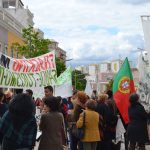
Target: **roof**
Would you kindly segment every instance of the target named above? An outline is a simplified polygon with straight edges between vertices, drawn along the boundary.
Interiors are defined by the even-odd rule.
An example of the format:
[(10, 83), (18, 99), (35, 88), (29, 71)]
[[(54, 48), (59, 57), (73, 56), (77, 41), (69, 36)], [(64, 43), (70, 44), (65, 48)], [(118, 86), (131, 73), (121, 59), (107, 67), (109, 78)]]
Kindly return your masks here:
[(23, 0), (19, 0), (22, 5), (24, 6), (23, 2), (21, 1)]
[[(3, 2), (16, 2), (16, 0), (3, 0)], [(19, 0), (22, 5), (23, 6), (24, 6), (23, 2), (21, 1), (23, 0)]]
[(50, 39), (51, 42), (58, 43), (58, 42), (53, 39)]
[(138, 71), (138, 69), (136, 68), (131, 68), (132, 71)]

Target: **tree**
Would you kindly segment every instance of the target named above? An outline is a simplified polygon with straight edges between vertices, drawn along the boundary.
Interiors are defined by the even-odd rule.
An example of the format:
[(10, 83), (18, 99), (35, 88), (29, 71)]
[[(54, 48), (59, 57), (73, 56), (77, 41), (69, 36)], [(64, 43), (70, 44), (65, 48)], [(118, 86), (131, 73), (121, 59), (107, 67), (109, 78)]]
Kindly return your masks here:
[(72, 72), (72, 83), (75, 88), (75, 89), (80, 90), (85, 90), (86, 84), (85, 73), (84, 75), (81, 71), (75, 70)]
[(58, 58), (56, 58), (56, 62), (57, 76), (58, 76), (66, 70), (66, 67), (65, 62), (61, 62)]
[(14, 43), (12, 44), (12, 48), (16, 51), (22, 56), (25, 56), (26, 58), (30, 58), (39, 56), (43, 54), (48, 53), (48, 47), (51, 42), (49, 39), (43, 39), (39, 37), (39, 33), (33, 30), (35, 29), (31, 26), (30, 26), (27, 28), (23, 29), (22, 34), (23, 39), (24, 37), (24, 45), (20, 45), (19, 43)]
[[(39, 56), (45, 54), (49, 52), (48, 48), (50, 43), (52, 42), (48, 39), (43, 39), (39, 37), (39, 33), (33, 30), (35, 29), (31, 26), (30, 26), (27, 28), (23, 29), (22, 36), (24, 39), (24, 45), (20, 45), (19, 43), (14, 43), (12, 44), (12, 48), (20, 55), (25, 57), (26, 58), (31, 58)], [(62, 73), (66, 68), (65, 63), (60, 61), (57, 57), (56, 60), (56, 64), (57, 72), (57, 76), (61, 75), (59, 74)]]
[(113, 79), (112, 79), (110, 80), (109, 80), (108, 84), (106, 86), (106, 91), (111, 90), (112, 90), (113, 83)]

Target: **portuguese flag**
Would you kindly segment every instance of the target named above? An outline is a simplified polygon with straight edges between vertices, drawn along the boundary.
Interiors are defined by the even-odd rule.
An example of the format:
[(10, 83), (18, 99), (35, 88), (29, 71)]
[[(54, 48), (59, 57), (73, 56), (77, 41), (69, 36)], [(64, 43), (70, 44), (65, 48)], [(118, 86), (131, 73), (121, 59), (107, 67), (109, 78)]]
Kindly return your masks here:
[(127, 58), (126, 58), (119, 71), (117, 75), (115, 76), (113, 84), (113, 96), (118, 109), (126, 125), (129, 121), (128, 113), (129, 101), (129, 96), (133, 93), (135, 93), (135, 89), (134, 84), (132, 73), (131, 71), (129, 62)]

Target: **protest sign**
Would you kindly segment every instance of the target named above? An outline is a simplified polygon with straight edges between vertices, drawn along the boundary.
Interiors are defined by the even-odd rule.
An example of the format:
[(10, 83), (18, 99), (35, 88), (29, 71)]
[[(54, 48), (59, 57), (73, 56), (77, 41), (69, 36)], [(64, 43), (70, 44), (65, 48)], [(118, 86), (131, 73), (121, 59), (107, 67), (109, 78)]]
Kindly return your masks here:
[(119, 118), (117, 122), (116, 131), (116, 136), (115, 143), (117, 143), (123, 140), (124, 134), (126, 131), (120, 118)]
[(55, 88), (55, 96), (68, 97), (72, 96), (72, 70), (69, 66), (66, 70), (67, 71), (65, 71), (58, 77), (57, 82), (54, 88)]
[(137, 91), (138, 95), (139, 93), (140, 98), (141, 99), (139, 99), (141, 103), (145, 108), (148, 113), (150, 110), (150, 68), (148, 60), (149, 62), (148, 58), (147, 60), (144, 54), (142, 53), (139, 57), (138, 61), (139, 77), (139, 83)]
[(68, 84), (69, 82), (72, 83), (72, 70), (69, 66), (57, 79), (57, 81), (56, 85), (61, 85), (67, 82)]
[(4, 67), (5, 68), (9, 69), (11, 71), (24, 73), (37, 72), (48, 70), (52, 70), (52, 69), (56, 70), (55, 58), (55, 54), (53, 50), (52, 52), (46, 53), (48, 54), (41, 55), (41, 56), (29, 59), (18, 59), (12, 58), (3, 54), (0, 51), (0, 65)]
[[(71, 77), (72, 72), (71, 68), (67, 68), (66, 71), (65, 71), (58, 77), (56, 83), (55, 81), (55, 85), (53, 85), (54, 92), (54, 96), (56, 96), (67, 97), (72, 96), (72, 75)], [(33, 94), (34, 98), (43, 98), (44, 96), (44, 87), (36, 87), (32, 88), (29, 88), (33, 91), (34, 95)], [(25, 90), (28, 88), (24, 89)]]
[(70, 83), (65, 83), (61, 85), (57, 86), (55, 86), (55, 96), (60, 96), (64, 98), (67, 97), (71, 97), (72, 95), (72, 83), (68, 82)]
[(7, 88), (27, 88), (42, 87), (50, 85), (55, 85), (56, 81), (57, 81), (57, 77), (56, 70), (47, 70), (39, 72), (29, 73), (20, 73), (14, 72), (9, 69), (5, 68), (2, 66), (0, 66), (0, 87)]

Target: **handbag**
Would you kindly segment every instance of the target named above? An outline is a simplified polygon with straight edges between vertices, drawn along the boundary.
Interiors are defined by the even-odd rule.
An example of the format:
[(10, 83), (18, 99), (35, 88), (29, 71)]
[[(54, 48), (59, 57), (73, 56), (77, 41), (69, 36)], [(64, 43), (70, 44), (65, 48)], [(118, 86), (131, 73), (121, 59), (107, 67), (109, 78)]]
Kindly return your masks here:
[(68, 147), (63, 145), (63, 150), (69, 150), (69, 148)]
[(76, 125), (76, 124), (72, 126), (72, 132), (73, 136), (74, 136), (78, 139), (82, 139), (84, 137), (85, 131), (85, 112), (83, 112), (83, 126), (81, 128), (77, 128)]

